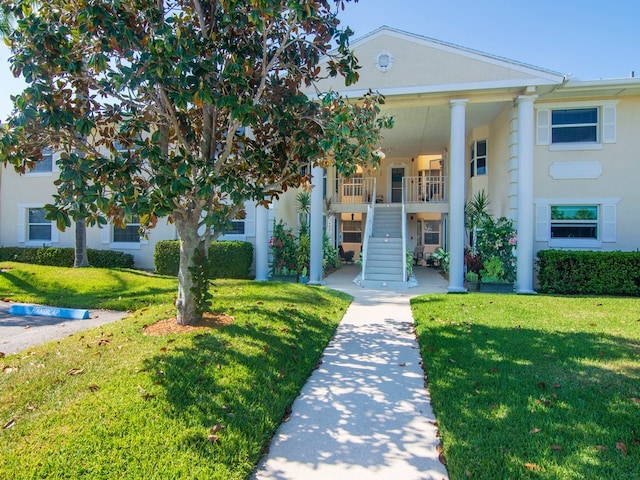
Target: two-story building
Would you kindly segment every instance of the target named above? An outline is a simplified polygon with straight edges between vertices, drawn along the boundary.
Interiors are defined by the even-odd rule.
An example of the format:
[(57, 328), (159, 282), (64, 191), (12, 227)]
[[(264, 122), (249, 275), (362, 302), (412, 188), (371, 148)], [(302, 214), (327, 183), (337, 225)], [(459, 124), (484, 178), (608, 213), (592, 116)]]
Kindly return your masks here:
[[(387, 96), (383, 111), (394, 117), (395, 127), (384, 134), (381, 150), (385, 155), (377, 169), (361, 169), (351, 178), (339, 178), (332, 169), (313, 168), (311, 281), (320, 281), (321, 233), (325, 229), (335, 242), (363, 257), (363, 280), (379, 285), (405, 281), (406, 250), (427, 256), (440, 245), (451, 253), (450, 292), (464, 291), (465, 203), (483, 189), (489, 196), (491, 214), (514, 219), (518, 232), (518, 267), (517, 292), (528, 293), (534, 289), (534, 262), (536, 251), (552, 248), (606, 250), (635, 250), (640, 247), (640, 225), (636, 219), (635, 205), (640, 202), (638, 155), (640, 140), (640, 78), (582, 81), (551, 71), (406, 32), (383, 27), (351, 43), (361, 66), (359, 82), (347, 88), (337, 79), (328, 79), (319, 87), (338, 91), (355, 100), (371, 88)], [(55, 171), (55, 155), (22, 178), (7, 169), (0, 178), (0, 245), (73, 245), (73, 231), (61, 233), (42, 217), (42, 205), (51, 201)], [(230, 238), (249, 240), (256, 246), (256, 274), (259, 279), (266, 277), (271, 220), (282, 219), (295, 228), (297, 221), (293, 192), (288, 192), (268, 210), (247, 204), (247, 218), (236, 223)], [(153, 269), (153, 247), (158, 240), (177, 237), (173, 225), (159, 224), (146, 242), (138, 237), (136, 224), (126, 230), (96, 229), (88, 233), (88, 247), (117, 249), (133, 253), (138, 267)]]

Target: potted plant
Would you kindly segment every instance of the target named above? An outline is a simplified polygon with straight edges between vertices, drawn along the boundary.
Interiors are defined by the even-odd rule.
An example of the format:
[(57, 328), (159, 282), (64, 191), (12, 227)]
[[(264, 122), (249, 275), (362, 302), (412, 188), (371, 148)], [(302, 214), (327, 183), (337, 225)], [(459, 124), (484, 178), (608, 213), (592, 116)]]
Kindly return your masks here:
[(468, 290), (471, 291), (475, 292), (479, 291), (480, 281), (479, 274), (473, 271), (467, 271), (465, 274), (465, 278)]
[(516, 260), (514, 255), (517, 238), (512, 221), (504, 217), (495, 220), (490, 217), (482, 223), (482, 227), (478, 232), (476, 250), (482, 261), (482, 268), (479, 272), (480, 280), (480, 291), (486, 292), (491, 291), (512, 292), (516, 274)]

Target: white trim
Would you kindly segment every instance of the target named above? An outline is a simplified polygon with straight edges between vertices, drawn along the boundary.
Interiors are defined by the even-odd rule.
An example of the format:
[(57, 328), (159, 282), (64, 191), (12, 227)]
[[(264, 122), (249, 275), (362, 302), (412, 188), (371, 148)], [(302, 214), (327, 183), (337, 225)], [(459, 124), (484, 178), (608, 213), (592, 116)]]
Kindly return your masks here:
[(555, 179), (598, 179), (602, 174), (602, 165), (597, 161), (579, 161), (577, 162), (553, 162), (549, 168), (549, 175)]
[[(603, 198), (591, 197), (583, 198), (542, 198), (534, 199), (536, 213), (535, 226), (536, 224), (535, 236), (535, 240), (541, 242), (548, 242), (548, 246), (552, 248), (601, 248), (603, 243), (615, 243), (617, 240), (616, 232), (617, 228), (616, 223), (616, 218), (617, 204), (621, 201), (621, 197), (607, 197)], [(597, 205), (599, 209), (598, 225), (599, 235), (599, 239), (556, 239), (550, 238), (550, 209), (551, 205)]]
[(29, 227), (28, 214), (29, 209), (34, 208), (43, 209), (45, 204), (41, 203), (18, 203), (17, 206), (18, 210), (17, 225), (17, 242), (29, 247), (36, 247), (49, 246), (52, 244), (59, 243), (59, 232), (56, 226), (55, 222), (51, 221), (51, 237), (49, 241), (37, 240), (29, 240), (28, 231)]
[(602, 136), (601, 143), (616, 143), (616, 105), (603, 105), (601, 108), (602, 115), (601, 124), (601, 128)]
[[(410, 95), (436, 93), (444, 94), (449, 93), (471, 92), (479, 90), (517, 89), (532, 86), (548, 86), (550, 82), (540, 81), (536, 79), (510, 79), (505, 80), (478, 82), (469, 82), (451, 83), (431, 85), (406, 86), (400, 87), (383, 87), (376, 89), (382, 94), (388, 97), (399, 95)], [(342, 96), (354, 99), (361, 97), (368, 93), (370, 89), (362, 88), (364, 89), (344, 90), (337, 92)], [(309, 94), (308, 96), (313, 99), (318, 99), (318, 94)], [(474, 99), (470, 98), (468, 103), (474, 103)], [(514, 94), (514, 98), (518, 95)]]
[[(549, 151), (602, 150), (605, 143), (616, 143), (616, 107), (620, 100), (609, 100), (595, 99), (592, 101), (586, 101), (539, 103), (534, 105), (536, 112), (536, 145), (549, 145)], [(598, 108), (598, 113), (597, 136), (598, 140), (595, 142), (573, 143), (552, 143), (552, 131), (553, 127), (550, 113), (554, 110), (567, 109), (574, 109), (576, 108)]]
[(568, 238), (554, 239), (553, 238), (549, 240), (548, 246), (551, 248), (581, 249), (597, 249), (602, 247), (602, 243), (600, 240), (592, 239), (572, 239)]
[(551, 110), (546, 108), (542, 109), (537, 109), (536, 116), (537, 116), (536, 123), (536, 145), (550, 145), (550, 126)]
[(524, 74), (531, 75), (545, 81), (544, 84), (555, 83), (560, 84), (565, 80), (566, 76), (560, 73), (530, 65), (506, 58), (493, 55), (480, 51), (428, 37), (384, 26), (369, 33), (350, 42), (350, 48), (353, 50), (381, 36), (387, 36), (419, 44), (420, 45), (451, 53), (497, 66), (518, 71)]
[(615, 107), (621, 100), (613, 100), (595, 99), (590, 101), (575, 101), (553, 102), (546, 103), (544, 102), (534, 104), (534, 109), (546, 109), (548, 110), (574, 108), (593, 107)]
[(602, 150), (603, 148), (602, 143), (596, 143), (591, 142), (587, 143), (565, 143), (549, 144), (549, 151), (573, 151), (580, 150), (589, 151)]
[[(395, 59), (390, 51), (383, 49), (376, 54), (374, 58), (374, 64), (377, 69), (382, 72), (386, 72), (392, 68)], [(380, 62), (381, 58), (386, 56), (388, 61), (387, 65), (382, 65)]]

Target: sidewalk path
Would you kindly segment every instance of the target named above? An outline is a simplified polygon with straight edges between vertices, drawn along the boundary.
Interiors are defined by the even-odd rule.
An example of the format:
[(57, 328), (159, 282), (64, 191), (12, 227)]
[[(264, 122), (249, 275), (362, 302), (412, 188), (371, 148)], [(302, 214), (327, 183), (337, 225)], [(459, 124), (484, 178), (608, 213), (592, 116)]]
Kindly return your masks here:
[(396, 480), (439, 480), (448, 478), (445, 466), (438, 461), (435, 419), (425, 387), (419, 350), (413, 331), (413, 320), (408, 300), (413, 296), (429, 292), (446, 292), (446, 283), (433, 269), (420, 269), (417, 273), (419, 285), (409, 290), (397, 291), (364, 289), (350, 282), (357, 273), (354, 268), (346, 267), (327, 278), (327, 286), (354, 295), (354, 300), (325, 351), (322, 364), (311, 376), (293, 405), (290, 419), (282, 424), (272, 442), (269, 453), (261, 462), (252, 478), (256, 480)]

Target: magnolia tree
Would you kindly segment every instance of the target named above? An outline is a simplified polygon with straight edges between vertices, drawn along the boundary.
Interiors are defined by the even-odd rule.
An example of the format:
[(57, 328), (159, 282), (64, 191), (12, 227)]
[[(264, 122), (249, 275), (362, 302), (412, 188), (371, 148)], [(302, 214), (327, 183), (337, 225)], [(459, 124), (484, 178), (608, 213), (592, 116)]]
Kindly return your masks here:
[[(208, 279), (206, 270), (208, 245), (241, 214), (244, 202), (251, 199), (266, 204), (287, 189), (309, 182), (300, 167), (309, 163), (335, 166), (342, 175), (354, 172), (357, 165), (375, 164), (381, 129), (391, 128), (391, 120), (378, 114), (382, 97), (372, 93), (352, 103), (334, 93), (317, 91), (317, 83), (326, 76), (343, 76), (347, 85), (357, 81), (357, 61), (349, 49), (350, 29), (340, 29), (337, 13), (349, 0), (249, 0), (187, 1), (155, 0), (87, 1), (51, 0), (31, 9), (29, 0), (2, 1), (3, 15), (16, 21), (7, 41), (12, 50), (12, 71), (25, 79), (28, 88), (14, 98), (14, 110), (0, 136), (0, 158), (21, 173), (34, 165), (46, 147), (60, 152), (58, 188), (53, 202), (45, 208), (60, 230), (81, 219), (88, 225), (124, 225), (136, 215), (144, 235), (163, 217), (175, 224), (180, 240), (179, 289), (176, 303), (178, 324), (197, 322), (206, 306)], [(320, 59), (326, 59), (327, 69), (319, 68)]]

